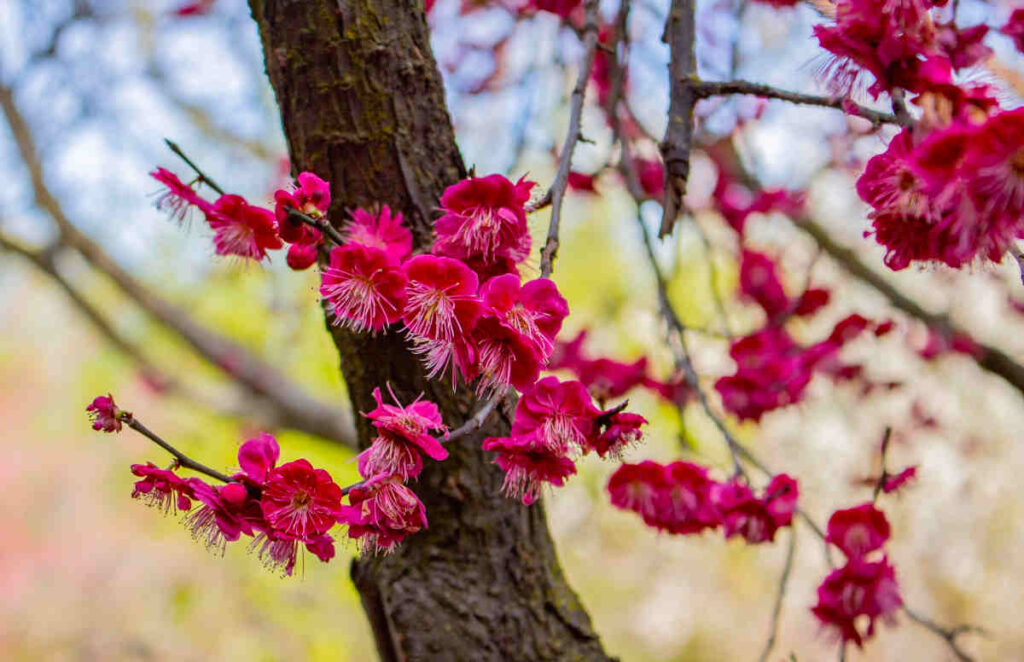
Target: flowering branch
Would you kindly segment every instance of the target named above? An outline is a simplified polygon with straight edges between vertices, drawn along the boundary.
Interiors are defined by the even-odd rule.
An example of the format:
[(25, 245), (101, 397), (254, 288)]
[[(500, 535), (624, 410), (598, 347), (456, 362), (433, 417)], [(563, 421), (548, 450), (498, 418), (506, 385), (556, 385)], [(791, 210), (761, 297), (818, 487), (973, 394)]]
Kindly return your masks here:
[(775, 645), (778, 632), (778, 628), (782, 607), (793, 565), (796, 546), (796, 529), (790, 529), (789, 543), (776, 597), (772, 613), (770, 634), (759, 660), (761, 662), (766, 662)]
[(553, 262), (558, 250), (562, 202), (567, 188), (573, 153), (581, 134), (581, 120), (587, 86), (593, 67), (598, 41), (598, 0), (586, 0), (585, 17), (582, 36), (584, 51), (575, 85), (571, 95), (571, 105), (569, 125), (555, 179), (545, 197), (550, 197), (552, 206), (549, 228), (546, 242), (541, 251), (541, 260), (540, 265), (541, 277), (549, 277), (553, 267)]
[(820, 96), (782, 90), (768, 85), (741, 80), (732, 81), (700, 81), (695, 84), (698, 98), (706, 98), (714, 96), (737, 95), (749, 95), (782, 100), (801, 105), (811, 105), (839, 109), (847, 112), (854, 111), (856, 115), (872, 122), (876, 126), (885, 123), (901, 123), (896, 115), (871, 109), (843, 98)]
[[(295, 209), (289, 209), (288, 213), (289, 217), (320, 231), (333, 241), (337, 246), (345, 243), (344, 237), (324, 218), (315, 218)], [(221, 195), (225, 195), (226, 191), (219, 186), (185, 154), (183, 150), (174, 142), (165, 138), (164, 140), (170, 150), (182, 159), (196, 174), (200, 179)]]
[(217, 480), (227, 483), (233, 482), (230, 477), (190, 458), (172, 446), (150, 430), (133, 416), (128, 414), (124, 422), (135, 431), (148, 438), (173, 456), (177, 462), (181, 466), (206, 475)]

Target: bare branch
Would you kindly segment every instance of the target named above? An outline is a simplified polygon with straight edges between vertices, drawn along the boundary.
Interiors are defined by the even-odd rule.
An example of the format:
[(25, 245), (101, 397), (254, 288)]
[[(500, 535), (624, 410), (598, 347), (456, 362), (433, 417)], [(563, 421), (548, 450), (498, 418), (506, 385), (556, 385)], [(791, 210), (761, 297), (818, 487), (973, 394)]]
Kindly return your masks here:
[(319, 402), (262, 360), (237, 343), (196, 322), (186, 311), (152, 292), (129, 274), (105, 251), (77, 228), (67, 216), (61, 204), (51, 192), (44, 179), (42, 165), (28, 125), (15, 103), (12, 90), (0, 84), (0, 108), (7, 120), (30, 177), (36, 204), (57, 223), (62, 243), (78, 251), (92, 266), (112, 279), (120, 289), (149, 314), (180, 336), (198, 353), (246, 388), (272, 402), (279, 409), (281, 424), (354, 447), (353, 424), (342, 406)]
[(790, 575), (793, 567), (796, 545), (796, 530), (791, 528), (789, 543), (782, 573), (780, 578), (772, 613), (770, 634), (759, 660), (761, 662), (767, 662), (769, 656), (774, 648), (776, 642), (780, 617)]
[(598, 41), (598, 0), (587, 0), (585, 6), (585, 16), (582, 39), (584, 50), (575, 86), (571, 95), (569, 126), (560, 157), (559, 165), (555, 179), (548, 192), (552, 203), (552, 207), (547, 240), (541, 251), (540, 271), (543, 278), (549, 277), (552, 271), (554, 259), (559, 248), (559, 234), (562, 204), (567, 186), (573, 154), (581, 133), (581, 121), (587, 85), (592, 72)]
[(696, 31), (695, 24), (695, 0), (672, 0), (666, 23), (663, 40), (670, 47), (669, 74), (670, 101), (667, 130), (661, 148), (665, 169), (665, 196), (659, 236), (665, 236), (671, 232), (676, 220), (681, 212), (688, 178), (693, 135), (693, 112), (698, 96), (695, 48)]
[[(888, 300), (892, 306), (943, 333), (971, 337), (967, 331), (954, 323), (945, 316), (929, 312), (914, 300), (901, 292), (867, 264), (852, 250), (837, 243), (822, 226), (807, 217), (794, 219), (795, 224), (804, 231), (845, 271), (863, 283), (871, 287)], [(1024, 367), (999, 348), (974, 340), (979, 352), (974, 358), (979, 367), (1000, 377), (1024, 395)]]
[(961, 625), (950, 628), (945, 628), (905, 605), (903, 610), (910, 619), (934, 633), (946, 641), (952, 653), (962, 662), (973, 662), (973, 658), (960, 648), (957, 639), (960, 635), (972, 632), (981, 634), (985, 633), (983, 629), (969, 625)]
[(819, 106), (849, 111), (854, 110), (855, 114), (877, 125), (884, 123), (899, 123), (895, 115), (871, 109), (847, 99), (836, 97), (826, 97), (783, 90), (767, 85), (741, 80), (724, 82), (704, 81), (696, 83), (696, 91), (699, 98), (728, 95), (749, 95), (782, 100), (797, 104)]

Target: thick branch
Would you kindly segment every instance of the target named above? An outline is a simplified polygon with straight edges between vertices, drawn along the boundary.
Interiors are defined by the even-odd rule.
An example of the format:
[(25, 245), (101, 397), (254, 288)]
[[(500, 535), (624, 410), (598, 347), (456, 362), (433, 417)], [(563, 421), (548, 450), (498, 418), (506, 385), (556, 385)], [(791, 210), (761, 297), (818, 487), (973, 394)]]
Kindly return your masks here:
[(269, 365), (235, 342), (198, 323), (182, 309), (152, 292), (129, 274), (103, 249), (75, 227), (45, 182), (42, 165), (28, 125), (15, 103), (12, 90), (0, 84), (0, 106), (9, 124), (30, 178), (37, 205), (57, 223), (62, 242), (81, 253), (92, 266), (109, 277), (139, 306), (186, 341), (196, 352), (223, 370), (228, 376), (255, 393), (266, 398), (281, 412), (279, 418), (283, 425), (351, 445), (351, 422), (341, 405), (330, 405), (316, 400)]
[[(928, 311), (915, 301), (901, 292), (862, 260), (854, 251), (837, 243), (822, 226), (807, 217), (795, 220), (796, 225), (803, 230), (831, 257), (848, 273), (875, 290), (888, 300), (891, 305), (909, 315), (920, 320), (942, 333), (971, 337), (968, 332), (945, 317)], [(1024, 395), (1024, 367), (999, 348), (974, 340), (980, 352), (974, 357), (979, 367), (1000, 377)]]
[(694, 107), (698, 99), (695, 48), (696, 33), (694, 0), (672, 0), (666, 23), (663, 39), (670, 47), (669, 76), (670, 101), (667, 130), (661, 148), (665, 169), (665, 197), (663, 203), (663, 213), (659, 236), (664, 236), (670, 233), (682, 209), (689, 171), (693, 134), (693, 117)]
[(55, 282), (75, 306), (113, 347), (136, 364), (140, 372), (155, 383), (164, 392), (180, 396), (220, 415), (244, 420), (264, 426), (278, 427), (282, 425), (276, 415), (278, 410), (273, 404), (262, 398), (254, 398), (246, 389), (236, 388), (209, 393), (199, 392), (190, 385), (175, 378), (152, 362), (141, 348), (122, 334), (59, 270), (56, 263), (56, 256), (65, 248), (59, 244), (39, 250), (28, 248), (0, 232), (0, 247), (24, 258)]

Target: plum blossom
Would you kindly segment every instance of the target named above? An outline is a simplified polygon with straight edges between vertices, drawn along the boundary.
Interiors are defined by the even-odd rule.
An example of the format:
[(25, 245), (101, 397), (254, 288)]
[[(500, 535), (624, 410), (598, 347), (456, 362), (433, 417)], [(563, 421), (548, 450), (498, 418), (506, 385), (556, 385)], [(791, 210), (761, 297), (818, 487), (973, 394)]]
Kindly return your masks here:
[(356, 332), (381, 331), (388, 325), (401, 319), (406, 299), (406, 277), (400, 268), (395, 266), (384, 250), (355, 243), (349, 243), (331, 249), (329, 266), (322, 273), (321, 295), (330, 305), (335, 317), (335, 323), (345, 326)]

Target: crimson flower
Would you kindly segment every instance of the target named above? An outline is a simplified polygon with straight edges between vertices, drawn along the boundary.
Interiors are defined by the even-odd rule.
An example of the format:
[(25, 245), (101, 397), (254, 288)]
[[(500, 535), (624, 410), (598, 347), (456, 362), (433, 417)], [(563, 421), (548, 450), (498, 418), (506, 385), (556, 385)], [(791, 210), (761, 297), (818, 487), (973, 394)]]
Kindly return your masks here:
[(131, 413), (121, 410), (116, 404), (110, 394), (106, 396), (98, 396), (85, 408), (92, 422), (92, 429), (111, 433), (121, 431), (123, 422), (130, 421), (132, 417)]
[(447, 427), (443, 423), (438, 407), (432, 402), (418, 400), (406, 406), (384, 404), (379, 387), (372, 392), (378, 407), (366, 414), (378, 431), (378, 435), (367, 450), (359, 455), (359, 470), (362, 475), (371, 476), (379, 474), (394, 475), (406, 479), (416, 477), (422, 469), (421, 453), (440, 462), (448, 457), (448, 452), (429, 431), (447, 432)]
[[(876, 619), (892, 620), (895, 613), (903, 604), (893, 567), (883, 556), (879, 561), (871, 562), (853, 558), (844, 566), (832, 571), (818, 588), (818, 603), (811, 611), (824, 625), (837, 633), (843, 643), (852, 642), (861, 647), (865, 639), (873, 636)], [(862, 630), (864, 619), (868, 622), (866, 630)]]
[(553, 450), (536, 434), (528, 434), (523, 436), (502, 438), (487, 438), (482, 445), (483, 450), (498, 453), (495, 461), (505, 472), (503, 490), (507, 496), (521, 499), (524, 504), (529, 505), (535, 502), (544, 483), (549, 483), (556, 486), (562, 486), (567, 478), (576, 473), (575, 463), (569, 458)]
[(267, 522), (275, 531), (305, 539), (326, 533), (336, 522), (335, 516), (341, 506), (342, 490), (334, 482), (328, 472), (322, 469), (315, 469), (305, 458), (284, 464), (270, 471), (260, 499), (263, 514)]
[(352, 213), (352, 219), (345, 229), (346, 241), (381, 249), (387, 254), (392, 264), (399, 265), (411, 254), (413, 241), (411, 230), (404, 226), (401, 212), (392, 213), (388, 205), (383, 205), (376, 214), (360, 209), (355, 209)]
[(145, 465), (133, 464), (130, 471), (142, 479), (135, 482), (131, 498), (140, 498), (148, 504), (165, 512), (172, 510), (188, 511), (191, 507), (191, 499), (194, 495), (192, 487), (187, 479), (182, 478), (173, 471), (162, 469), (151, 463)]
[(396, 476), (376, 475), (357, 487), (353, 487), (349, 495), (350, 505), (341, 507), (338, 518), (340, 522), (348, 524), (349, 537), (360, 541), (364, 552), (389, 552), (408, 535), (413, 534), (427, 527), (428, 523), (424, 506), (417, 496)]
[(321, 295), (332, 307), (336, 322), (357, 332), (370, 331), (377, 332), (401, 318), (406, 298), (406, 278), (403, 272), (394, 265), (384, 250), (355, 243), (347, 243), (331, 250), (329, 266), (322, 273)]
[(478, 272), (508, 259), (515, 264), (521, 262), (529, 255), (530, 241), (524, 205), (528, 200), (534, 183), (521, 179), (515, 183), (500, 175), (495, 174), (483, 177), (471, 177), (449, 187), (441, 197), (441, 206), (445, 214), (435, 222), (436, 241), (433, 250), (435, 254), (463, 260)]
[(278, 236), (278, 229), (273, 214), (268, 210), (251, 205), (241, 196), (229, 194), (220, 197), (206, 214), (209, 225), (215, 232), (213, 241), (218, 255), (233, 255), (256, 260), (265, 259), (267, 250), (281, 248), (283, 244)]
[(871, 503), (866, 503), (859, 506), (834, 512), (828, 522), (826, 540), (840, 549), (850, 558), (861, 558), (873, 551), (881, 549), (891, 534), (890, 526), (884, 514)]

